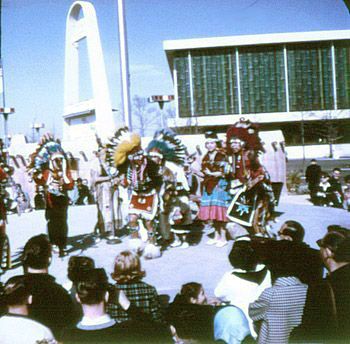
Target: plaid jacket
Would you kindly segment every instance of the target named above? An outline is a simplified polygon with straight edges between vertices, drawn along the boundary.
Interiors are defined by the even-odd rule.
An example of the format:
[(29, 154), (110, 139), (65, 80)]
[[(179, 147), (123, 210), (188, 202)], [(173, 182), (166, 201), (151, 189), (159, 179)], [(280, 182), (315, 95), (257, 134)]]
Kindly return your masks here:
[(264, 290), (257, 301), (250, 304), (249, 309), (249, 314), (254, 322), (260, 322), (261, 325), (258, 337), (258, 343), (265, 343), (270, 344), (274, 343), (279, 344), (288, 343), (288, 339), (292, 329), (300, 325), (302, 319), (305, 303), (307, 291), (307, 285), (300, 282), (299, 278), (293, 277), (279, 277), (272, 287)]
[[(140, 281), (136, 282), (124, 284), (116, 284), (115, 287), (119, 289), (124, 291), (127, 297), (133, 305), (137, 306), (140, 310), (147, 314), (149, 314), (154, 321), (161, 322), (162, 320), (162, 316), (158, 297), (158, 293), (154, 287), (144, 282)], [(107, 307), (107, 311), (110, 315), (113, 318), (119, 322), (129, 320), (129, 315), (118, 305), (114, 303), (109, 303)]]

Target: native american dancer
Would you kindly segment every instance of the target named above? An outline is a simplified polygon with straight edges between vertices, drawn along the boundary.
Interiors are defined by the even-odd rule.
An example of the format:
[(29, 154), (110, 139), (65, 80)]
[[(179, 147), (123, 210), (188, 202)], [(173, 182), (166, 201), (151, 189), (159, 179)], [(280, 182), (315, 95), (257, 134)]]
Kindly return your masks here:
[(162, 177), (162, 184), (159, 191), (159, 210), (158, 214), (159, 226), (159, 231), (162, 238), (163, 245), (166, 247), (172, 240), (171, 235), (171, 227), (169, 222), (170, 200), (172, 193), (177, 181), (177, 174), (173, 165), (171, 170), (168, 164), (172, 163), (182, 168), (183, 164), (184, 164), (186, 147), (181, 142), (175, 135), (174, 133), (163, 129), (154, 134), (153, 140), (151, 140), (146, 149), (148, 156), (159, 166), (159, 173)]
[[(119, 183), (123, 186), (128, 188), (131, 194), (128, 213), (129, 217), (128, 229), (132, 239), (140, 239), (143, 227), (145, 227), (147, 232), (147, 239), (143, 238), (149, 244), (145, 247), (144, 256), (147, 258), (155, 258), (161, 255), (160, 250), (156, 245), (156, 233), (154, 225), (154, 220), (156, 216), (159, 202), (158, 195), (162, 182), (161, 176), (159, 173), (159, 166), (148, 157), (141, 146), (141, 137), (135, 133), (131, 133), (126, 127), (117, 130), (111, 141), (109, 152), (113, 150), (114, 162), (119, 174)], [(141, 251), (141, 245), (137, 244), (135, 250)], [(153, 252), (148, 254), (149, 250)]]
[(260, 163), (258, 155), (265, 151), (258, 135), (258, 130), (257, 125), (242, 119), (227, 130), (226, 136), (228, 157), (231, 168), (231, 180), (230, 193), (234, 196), (228, 211), (228, 216), (232, 221), (253, 229), (255, 233), (267, 234), (265, 226), (269, 216), (271, 198), (273, 195), (267, 172)]
[[(114, 236), (116, 228), (122, 228), (121, 199), (117, 196), (119, 191), (118, 180), (118, 172), (114, 165), (114, 159), (112, 156), (114, 151), (112, 146), (109, 144), (103, 145), (99, 137), (96, 134), (98, 149), (95, 153), (95, 158), (91, 166), (90, 174), (91, 178), (91, 184), (93, 189), (97, 207), (97, 222), (94, 228), (94, 234), (96, 237), (96, 241), (100, 241), (103, 238)], [(115, 199), (119, 203), (115, 207)], [(112, 239), (117, 241), (117, 238)]]
[(215, 234), (214, 238), (207, 241), (207, 245), (216, 245), (218, 248), (227, 245), (226, 230), (225, 226), (228, 219), (226, 215), (230, 197), (229, 196), (227, 190), (227, 181), (226, 177), (229, 172), (229, 167), (225, 156), (222, 152), (219, 146), (219, 141), (217, 135), (212, 132), (208, 132), (204, 135), (206, 140), (205, 144), (207, 152), (203, 158), (201, 171), (204, 175), (202, 185), (202, 195), (198, 218), (203, 221), (207, 222), (211, 221), (215, 229)]
[(31, 156), (31, 161), (28, 167), (29, 172), (32, 176), (34, 181), (39, 185), (44, 186), (46, 202), (45, 217), (47, 221), (47, 228), (50, 241), (54, 248), (58, 248), (60, 257), (67, 255), (66, 248), (68, 232), (67, 215), (69, 200), (67, 191), (73, 189), (74, 183), (70, 172), (66, 155), (59, 141), (54, 139), (51, 134), (45, 134), (40, 141), (37, 149)]

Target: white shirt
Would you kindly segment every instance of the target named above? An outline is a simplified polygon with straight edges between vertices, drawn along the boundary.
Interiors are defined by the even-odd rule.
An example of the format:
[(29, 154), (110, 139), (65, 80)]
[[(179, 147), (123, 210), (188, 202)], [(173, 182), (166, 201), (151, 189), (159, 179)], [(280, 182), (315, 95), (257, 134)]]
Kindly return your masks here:
[(58, 344), (54, 337), (50, 329), (40, 323), (21, 315), (6, 315), (0, 318), (0, 344), (35, 344), (39, 341), (44, 341), (45, 339), (47, 343), (52, 344)]
[[(229, 302), (230, 304), (235, 306), (241, 309), (244, 313), (247, 318), (251, 332), (254, 337), (258, 336), (254, 330), (253, 322), (249, 316), (248, 309), (249, 311), (249, 304), (257, 300), (261, 293), (267, 288), (271, 286), (271, 276), (268, 270), (264, 279), (260, 285), (256, 283), (240, 278), (233, 274), (233, 272), (242, 272), (242, 270), (235, 269), (225, 273), (215, 289), (215, 296), (225, 302)], [(263, 267), (259, 265), (258, 267)]]

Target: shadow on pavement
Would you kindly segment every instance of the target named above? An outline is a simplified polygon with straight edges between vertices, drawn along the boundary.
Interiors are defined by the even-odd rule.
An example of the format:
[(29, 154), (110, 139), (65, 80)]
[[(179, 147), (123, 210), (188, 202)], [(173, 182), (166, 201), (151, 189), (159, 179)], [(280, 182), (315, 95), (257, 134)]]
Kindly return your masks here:
[(97, 247), (95, 240), (95, 236), (92, 234), (82, 234), (84, 235), (79, 235), (71, 237), (68, 238), (67, 243), (67, 253), (69, 254), (76, 251), (80, 251), (80, 253), (84, 252), (86, 250), (91, 247)]

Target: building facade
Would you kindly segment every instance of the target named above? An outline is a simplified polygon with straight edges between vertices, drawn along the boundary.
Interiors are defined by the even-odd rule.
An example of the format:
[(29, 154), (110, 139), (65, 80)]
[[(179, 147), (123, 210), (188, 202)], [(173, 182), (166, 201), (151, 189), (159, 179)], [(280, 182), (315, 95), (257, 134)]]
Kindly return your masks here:
[(201, 133), (209, 128), (224, 133), (227, 127), (242, 117), (260, 123), (261, 130), (282, 130), (284, 135), (288, 152), (293, 157), (321, 157), (330, 156), (341, 157), (350, 151), (350, 30), (332, 31), (255, 35), (164, 41), (164, 48), (173, 77), (177, 114), (176, 118), (169, 121), (169, 126), (181, 133)]

